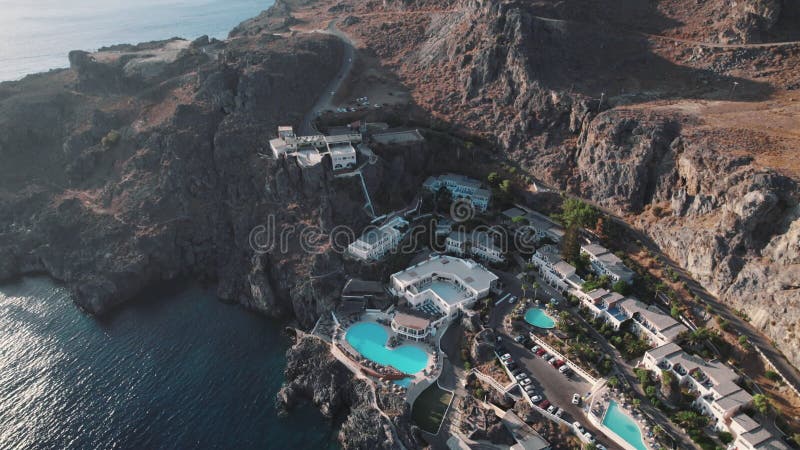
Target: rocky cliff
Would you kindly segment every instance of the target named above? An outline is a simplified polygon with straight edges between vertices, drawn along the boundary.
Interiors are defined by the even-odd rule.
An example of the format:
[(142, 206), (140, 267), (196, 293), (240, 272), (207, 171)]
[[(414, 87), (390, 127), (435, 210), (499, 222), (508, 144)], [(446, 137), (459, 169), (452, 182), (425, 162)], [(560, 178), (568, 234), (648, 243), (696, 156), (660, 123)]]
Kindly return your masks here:
[(333, 419), (343, 415), (343, 422), (340, 428), (339, 440), (346, 449), (396, 449), (403, 448), (395, 436), (388, 418), (383, 415), (377, 406), (376, 392), (362, 379), (354, 378), (349, 370), (329, 353), (329, 345), (317, 338), (300, 332), (294, 345), (287, 353), (286, 381), (278, 395), (278, 407), (286, 412), (302, 401), (311, 401), (326, 417)]
[(0, 280), (32, 272), (46, 272), (70, 285), (78, 302), (90, 312), (102, 313), (136, 294), (140, 289), (157, 281), (189, 276), (217, 282), (219, 296), (274, 315), (292, 315), (308, 325), (336, 298), (340, 264), (336, 256), (303, 252), (295, 238), (284, 251), (257, 254), (251, 247), (251, 230), (260, 225), (273, 225), (271, 233), (291, 225), (298, 234), (303, 228), (364, 220), (360, 210), (361, 199), (355, 199), (321, 167), (303, 171), (295, 164), (260, 156), (268, 150), (268, 140), (278, 123), (298, 123), (340, 65), (344, 49), (338, 39), (328, 36), (282, 38), (265, 33), (219, 42), (202, 39), (195, 42), (175, 41), (120, 47), (98, 53), (72, 52), (70, 70), (0, 85), (0, 157), (4, 161), (0, 186)]
[(399, 74), (414, 94), (415, 101), (460, 132), (477, 134), (496, 144), (500, 160), (551, 186), (576, 194), (625, 217), (726, 304), (745, 311), (794, 363), (800, 366), (800, 336), (795, 328), (800, 310), (800, 256), (797, 233), (800, 172), (794, 160), (800, 140), (792, 130), (800, 126), (794, 90), (800, 81), (800, 44), (752, 46), (730, 43), (796, 39), (786, 24), (797, 26), (797, 4), (767, 0), (738, 3), (732, 10), (715, 2), (624, 2), (611, 12), (589, 2), (526, 2), (489, 0), (446, 3), (429, 15), (406, 14), (408, 7), (386, 2), (380, 21), (367, 19), (349, 28)]

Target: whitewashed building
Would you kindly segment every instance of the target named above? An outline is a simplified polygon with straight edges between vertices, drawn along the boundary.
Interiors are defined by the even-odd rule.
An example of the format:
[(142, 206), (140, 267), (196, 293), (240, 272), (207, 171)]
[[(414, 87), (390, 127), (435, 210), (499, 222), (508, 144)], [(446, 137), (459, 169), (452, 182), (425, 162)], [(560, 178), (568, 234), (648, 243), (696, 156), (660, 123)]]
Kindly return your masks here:
[(348, 246), (348, 253), (358, 259), (365, 261), (376, 261), (381, 259), (388, 253), (393, 250), (401, 243), (407, 232), (409, 224), (402, 216), (395, 216), (379, 227), (369, 226), (357, 240)]
[(619, 281), (623, 281), (629, 284), (633, 282), (634, 272), (626, 266), (624, 264), (621, 259), (599, 244), (587, 244), (581, 246), (581, 253), (588, 256), (593, 270), (598, 276), (607, 275), (615, 282)]
[(736, 384), (741, 377), (728, 366), (718, 361), (706, 361), (700, 357), (688, 354), (675, 343), (668, 343), (646, 352), (642, 362), (645, 367), (660, 377), (662, 370), (671, 372), (677, 379), (679, 383), (698, 396), (692, 404), (704, 414), (712, 418), (712, 424), (716, 429), (726, 431), (730, 429), (730, 422), (732, 418), (738, 415), (741, 410), (752, 402), (752, 396)]
[(491, 235), (487, 232), (479, 231), (469, 233), (461, 231), (453, 231), (446, 238), (445, 243), (447, 252), (460, 256), (472, 256), (487, 261), (495, 263), (499, 263), (505, 260), (504, 252), (501, 246), (497, 245)]
[(431, 305), (448, 317), (453, 317), (461, 310), (471, 307), (477, 300), (487, 296), (497, 285), (498, 277), (481, 265), (471, 259), (463, 259), (445, 255), (436, 255), (404, 270), (390, 276), (390, 289), (396, 296), (404, 298), (412, 307), (421, 308)]
[(331, 161), (333, 170), (341, 170), (355, 168), (357, 163), (357, 156), (356, 151), (351, 143), (343, 143), (330, 146)]
[(429, 177), (423, 184), (424, 188), (432, 192), (438, 192), (442, 187), (446, 188), (454, 199), (469, 199), (476, 210), (485, 211), (489, 206), (491, 199), (491, 192), (479, 181), (462, 175), (449, 173), (441, 175)]
[(729, 431), (735, 437), (735, 441), (727, 448), (730, 450), (789, 450), (788, 446), (772, 433), (748, 415), (743, 413), (737, 415), (732, 418), (728, 427)]
[(419, 341), (427, 337), (430, 333), (430, 327), (431, 323), (428, 319), (405, 313), (397, 312), (392, 319), (390, 325), (393, 331), (408, 339)]
[[(278, 137), (269, 141), (270, 148), (275, 158), (291, 155), (297, 155), (303, 152), (315, 151), (319, 155), (327, 153), (331, 155), (333, 168), (337, 170), (355, 166), (356, 152), (352, 144), (362, 143), (362, 135), (357, 132), (328, 136), (319, 134), (317, 135), (297, 136), (291, 126), (278, 126)], [(309, 155), (305, 155), (307, 160)], [(336, 168), (337, 164), (341, 167)]]
[(530, 261), (534, 267), (538, 268), (543, 279), (550, 285), (562, 291), (567, 291), (571, 289), (579, 289), (583, 282), (576, 273), (575, 267), (563, 260), (560, 255), (560, 251), (555, 245), (544, 245), (538, 249), (532, 256)]

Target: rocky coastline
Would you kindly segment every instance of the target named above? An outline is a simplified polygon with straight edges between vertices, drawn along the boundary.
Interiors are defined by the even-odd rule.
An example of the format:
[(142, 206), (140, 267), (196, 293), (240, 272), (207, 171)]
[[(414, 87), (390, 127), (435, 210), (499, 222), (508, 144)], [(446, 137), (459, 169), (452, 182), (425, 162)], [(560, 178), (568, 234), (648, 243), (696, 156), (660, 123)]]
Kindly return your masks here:
[[(317, 2), (277, 2), (271, 9), (233, 29), (228, 40), (178, 40), (110, 47), (95, 53), (71, 52), (70, 68), (0, 85), (0, 282), (29, 274), (45, 273), (70, 287), (79, 306), (92, 314), (106, 314), (152, 284), (187, 277), (216, 283), (218, 297), (270, 316), (294, 320), (304, 330), (336, 306), (346, 274), (371, 269), (350, 267), (336, 251), (309, 252), (293, 239), (283, 252), (255, 252), (252, 231), (272, 223), (277, 230), (329, 229), (338, 224), (360, 229), (368, 220), (360, 193), (321, 166), (302, 170), (295, 161), (266, 158), (269, 139), (279, 124), (300, 123), (338, 70), (345, 50), (340, 39), (325, 33), (285, 33), (300, 21), (294, 13)], [(601, 46), (621, 48), (620, 61), (644, 45), (546, 22), (518, 2), (453, 1), (438, 6), (464, 8), (461, 16), (429, 15), (415, 36), (400, 35), (389, 45), (382, 41), (397, 31), (393, 25), (374, 26), (366, 19), (346, 20), (347, 31), (362, 36), (373, 53), (414, 92), (415, 106), (460, 132), (468, 128), (493, 147), (481, 155), (432, 145), (421, 151), (385, 152), (381, 164), (365, 170), (367, 186), (389, 209), (413, 199), (413, 191), (428, 173), (462, 169), (501, 159), (547, 185), (578, 195), (626, 218), (727, 306), (744, 311), (795, 365), (800, 364), (800, 195), (796, 177), (759, 164), (751, 155), (729, 152), (718, 143), (727, 131), (700, 124), (693, 115), (641, 107), (624, 94), (613, 101), (594, 95), (617, 75), (600, 69), (605, 62), (586, 57), (574, 47), (593, 39)], [(277, 400), (286, 411), (308, 399), (330, 418), (343, 417), (339, 438), (349, 448), (412, 448), (417, 446), (409, 423), (390, 423), (375, 406), (375, 393), (331, 356), (325, 342), (297, 331), (296, 342), (287, 354), (286, 383)], [(756, 16), (737, 11), (737, 24), (716, 29), (731, 42), (756, 40), (778, 22), (779, 8), (769, 1), (751, 7)], [(705, 67), (689, 74), (664, 64), (666, 74), (702, 80), (704, 94), (736, 82), (755, 91), (763, 87), (731, 74), (734, 69), (712, 76)], [(575, 63), (599, 74), (596, 86), (570, 86)], [(661, 100), (683, 86), (642, 83), (641, 90)], [(716, 56), (697, 56), (697, 62), (712, 67), (727, 56), (720, 51)], [(425, 1), (385, 4), (389, 11), (428, 5)], [(757, 62), (759, 57), (740, 56), (741, 67)], [(648, 55), (648, 64), (662, 64), (661, 55)], [(363, 5), (357, 2), (343, 9), (356, 14)]]

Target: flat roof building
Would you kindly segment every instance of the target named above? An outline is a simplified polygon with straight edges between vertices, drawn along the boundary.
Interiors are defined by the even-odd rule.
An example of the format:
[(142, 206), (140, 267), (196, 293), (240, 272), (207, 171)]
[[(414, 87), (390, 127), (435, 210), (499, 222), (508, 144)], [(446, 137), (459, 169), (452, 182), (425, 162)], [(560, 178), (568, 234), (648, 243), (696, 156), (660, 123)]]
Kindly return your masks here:
[(390, 276), (390, 285), (395, 294), (405, 299), (413, 307), (433, 306), (443, 314), (452, 317), (459, 311), (472, 306), (475, 301), (488, 295), (497, 283), (498, 277), (478, 263), (469, 259), (464, 259), (443, 255), (436, 255), (404, 270)]
[(392, 319), (391, 324), (392, 330), (401, 335), (407, 338), (418, 341), (423, 339), (429, 335), (431, 322), (428, 319), (405, 313), (397, 312)]
[(385, 255), (396, 248), (402, 241), (408, 231), (409, 223), (402, 216), (394, 216), (379, 227), (372, 226), (368, 226), (359, 238), (348, 246), (348, 253), (354, 257), (363, 261), (378, 260), (382, 259)]
[(485, 211), (488, 207), (491, 200), (491, 192), (485, 188), (480, 181), (458, 174), (447, 173), (442, 175), (429, 177), (423, 184), (424, 188), (430, 191), (435, 192), (439, 191), (442, 187), (446, 188), (454, 199), (462, 198), (470, 200), (475, 209), (481, 211)]
[(630, 284), (635, 274), (631, 269), (624, 265), (621, 259), (599, 244), (593, 243), (581, 246), (581, 252), (589, 257), (593, 271), (599, 276), (606, 275), (611, 278), (614, 282), (623, 281)]
[(499, 263), (505, 260), (504, 252), (501, 246), (497, 245), (492, 237), (489, 233), (482, 231), (475, 231), (470, 233), (461, 231), (452, 231), (447, 237), (445, 241), (446, 249), (449, 252), (459, 256), (472, 256), (487, 261), (495, 263)]

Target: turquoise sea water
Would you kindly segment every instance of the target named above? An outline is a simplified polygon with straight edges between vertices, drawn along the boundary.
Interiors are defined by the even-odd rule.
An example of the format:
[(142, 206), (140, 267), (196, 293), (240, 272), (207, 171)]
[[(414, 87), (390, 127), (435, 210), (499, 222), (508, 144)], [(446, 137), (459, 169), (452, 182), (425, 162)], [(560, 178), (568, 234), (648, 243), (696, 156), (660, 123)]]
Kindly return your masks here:
[(534, 326), (541, 328), (547, 329), (554, 328), (555, 322), (552, 317), (546, 314), (545, 311), (539, 308), (531, 308), (526, 311), (524, 317), (525, 321)]
[(33, 0), (0, 0), (0, 81), (18, 79), (27, 74), (68, 66), (67, 52), (75, 49), (94, 50), (100, 47), (120, 43), (134, 43), (178, 37), (192, 39), (205, 34), (223, 39), (231, 29), (242, 21), (255, 15), (271, 6), (273, 0)]
[(421, 349), (410, 345), (402, 345), (393, 349), (389, 349), (385, 345), (388, 339), (388, 333), (384, 327), (378, 324), (369, 322), (361, 322), (350, 327), (346, 334), (346, 339), (349, 344), (366, 358), (383, 365), (389, 365), (406, 374), (414, 374), (424, 369), (428, 361), (428, 354)]
[(611, 401), (608, 409), (603, 420), (603, 424), (613, 432), (630, 444), (639, 450), (647, 450), (642, 438), (641, 432), (637, 424), (628, 416), (619, 410), (619, 407), (616, 402)]
[(142, 300), (100, 321), (78, 311), (65, 291), (44, 279), (35, 278), (0, 287), (0, 449), (320, 449), (335, 448), (334, 427), (312, 407), (299, 408), (283, 419), (275, 414), (275, 396), (283, 381), (287, 340), (279, 333), (280, 325), (231, 305), (222, 304), (199, 286), (147, 294)]

